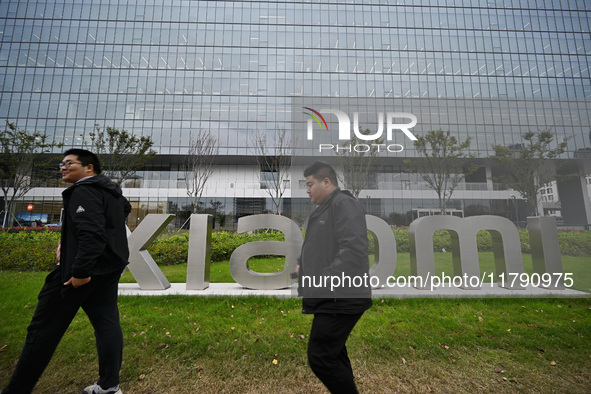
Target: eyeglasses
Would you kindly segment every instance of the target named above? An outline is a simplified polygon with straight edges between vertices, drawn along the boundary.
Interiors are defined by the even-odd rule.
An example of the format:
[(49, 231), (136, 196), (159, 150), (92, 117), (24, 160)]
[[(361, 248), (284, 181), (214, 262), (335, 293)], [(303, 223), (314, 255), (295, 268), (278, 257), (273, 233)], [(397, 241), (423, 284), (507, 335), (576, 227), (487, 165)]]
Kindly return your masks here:
[(82, 164), (81, 162), (65, 161), (67, 162), (62, 162), (58, 164), (58, 168), (61, 170), (63, 168), (68, 168), (73, 164)]

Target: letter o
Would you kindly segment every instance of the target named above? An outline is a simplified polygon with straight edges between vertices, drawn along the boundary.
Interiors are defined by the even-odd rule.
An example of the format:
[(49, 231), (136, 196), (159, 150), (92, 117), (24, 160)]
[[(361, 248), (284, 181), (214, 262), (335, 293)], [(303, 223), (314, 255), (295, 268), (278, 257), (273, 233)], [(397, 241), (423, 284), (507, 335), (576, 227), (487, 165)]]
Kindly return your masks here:
[[(362, 153), (368, 152), (371, 149), (369, 145), (365, 144), (357, 144), (356, 146), (355, 144), (353, 148), (355, 152)], [(357, 148), (362, 147), (366, 148), (365, 150), (361, 150)]]
[[(376, 288), (379, 287), (380, 283), (379, 277), (371, 275), (373, 276), (370, 276), (370, 285), (372, 288)], [(374, 280), (375, 278), (375, 282)]]
[(361, 288), (363, 285), (363, 279), (361, 276), (357, 276), (357, 275), (353, 277), (352, 283), (353, 287), (357, 288)]
[[(390, 152), (397, 153), (401, 152), (405, 149), (404, 148), (401, 144), (391, 144), (387, 146), (387, 150)], [(395, 147), (399, 147), (399, 149), (397, 150), (393, 150), (390, 148), (394, 146)]]

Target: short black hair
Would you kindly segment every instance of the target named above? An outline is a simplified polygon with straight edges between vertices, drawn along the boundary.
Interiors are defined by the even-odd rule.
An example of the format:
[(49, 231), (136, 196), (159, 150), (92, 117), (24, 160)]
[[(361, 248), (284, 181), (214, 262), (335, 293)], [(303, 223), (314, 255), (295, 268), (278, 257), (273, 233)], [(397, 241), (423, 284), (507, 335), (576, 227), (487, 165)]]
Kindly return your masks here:
[(304, 173), (304, 177), (312, 176), (319, 181), (323, 181), (327, 177), (334, 186), (338, 187), (338, 181), (336, 173), (334, 169), (329, 164), (325, 162), (318, 161), (313, 163), (305, 169)]
[(94, 171), (97, 175), (101, 173), (101, 166), (100, 161), (97, 155), (87, 150), (74, 148), (66, 151), (63, 154), (64, 157), (70, 155), (76, 155), (83, 166), (87, 166), (92, 164)]

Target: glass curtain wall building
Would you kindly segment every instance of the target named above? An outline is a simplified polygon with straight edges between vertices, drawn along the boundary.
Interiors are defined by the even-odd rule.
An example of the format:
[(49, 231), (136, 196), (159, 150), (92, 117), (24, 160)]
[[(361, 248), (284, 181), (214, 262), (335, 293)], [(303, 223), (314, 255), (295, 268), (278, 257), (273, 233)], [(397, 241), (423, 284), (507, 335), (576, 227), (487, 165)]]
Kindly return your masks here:
[[(496, 169), (489, 159), (494, 144), (516, 146), (525, 131), (552, 129), (558, 141), (568, 137), (568, 151), (560, 157), (581, 175), (557, 183), (565, 224), (584, 225), (591, 223), (591, 208), (584, 175), (591, 173), (591, 2), (584, 0), (430, 0), (294, 1), (93, 0), (29, 1), (3, 0), (0, 4), (0, 117), (28, 130), (44, 131), (68, 147), (83, 147), (97, 123), (152, 137), (159, 156), (124, 186), (134, 208), (130, 223), (133, 227), (148, 213), (177, 213), (176, 225), (183, 224), (191, 209), (181, 169), (191, 136), (205, 129), (217, 138), (216, 171), (206, 186), (201, 208), (216, 215), (216, 226), (233, 227), (240, 216), (274, 210), (267, 186), (275, 170), (258, 166), (254, 141), (259, 134), (272, 141), (280, 130), (304, 136), (308, 122), (301, 108), (335, 108), (360, 113), (360, 121), (375, 130), (374, 111), (414, 114), (418, 121), (411, 131), (418, 136), (435, 129), (448, 130), (461, 140), (472, 136), (471, 150), (484, 167), (461, 183), (450, 204), (460, 215), (495, 214), (523, 221), (529, 210), (518, 194), (490, 180)], [(393, 141), (405, 147), (401, 152), (386, 152), (369, 176), (371, 183), (359, 195), (368, 212), (397, 225), (406, 225), (416, 216), (437, 208), (437, 198), (418, 177), (408, 172), (404, 160), (416, 156), (411, 142), (400, 133)], [(59, 221), (62, 184), (32, 190), (15, 209), (14, 216), (24, 213), (30, 203), (47, 223)], [(302, 188), (301, 167), (295, 167), (282, 199), (281, 213), (298, 219), (312, 208)], [(335, 154), (304, 150), (300, 163)], [(326, 115), (331, 130), (337, 118)]]

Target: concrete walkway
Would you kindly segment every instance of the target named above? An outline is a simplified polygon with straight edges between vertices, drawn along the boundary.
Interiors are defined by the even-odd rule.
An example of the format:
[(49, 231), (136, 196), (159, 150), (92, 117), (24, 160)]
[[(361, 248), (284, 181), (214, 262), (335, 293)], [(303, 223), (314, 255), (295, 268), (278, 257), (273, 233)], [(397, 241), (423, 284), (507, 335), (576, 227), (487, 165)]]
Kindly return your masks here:
[[(455, 287), (440, 287), (433, 290), (421, 290), (413, 287), (393, 288), (386, 288), (373, 290), (373, 298), (488, 298), (497, 297), (520, 298), (528, 297), (539, 298), (553, 297), (568, 298), (591, 298), (591, 293), (567, 289), (563, 290), (550, 290), (538, 287), (530, 286), (523, 290), (510, 290), (486, 283), (481, 289), (467, 290)], [(152, 296), (173, 295), (196, 296), (227, 296), (231, 297), (252, 296), (260, 296), (286, 298), (296, 297), (295, 287), (278, 290), (257, 290), (249, 289), (235, 283), (211, 283), (206, 290), (186, 290), (186, 283), (172, 283), (170, 288), (163, 290), (142, 290), (137, 283), (119, 283), (119, 296)]]

